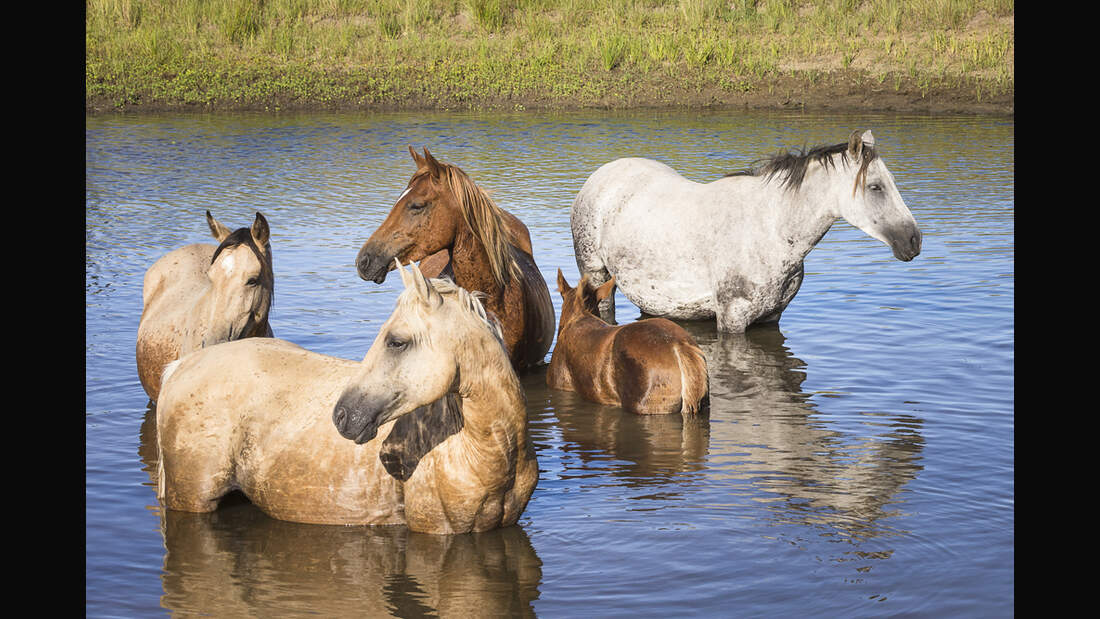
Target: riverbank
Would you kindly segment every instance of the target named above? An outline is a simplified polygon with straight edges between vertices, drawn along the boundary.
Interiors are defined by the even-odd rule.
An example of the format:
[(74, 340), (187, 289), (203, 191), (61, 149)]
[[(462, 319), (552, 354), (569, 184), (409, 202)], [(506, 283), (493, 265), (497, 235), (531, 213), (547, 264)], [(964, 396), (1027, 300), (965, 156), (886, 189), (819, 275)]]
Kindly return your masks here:
[(1009, 0), (839, 0), (816, 2), (776, 0), (340, 0), (308, 6), (295, 0), (183, 0), (169, 5), (138, 0), (91, 0), (87, 5), (86, 113), (182, 110), (251, 110), (538, 109), (686, 107), (1014, 114), (1014, 10)]

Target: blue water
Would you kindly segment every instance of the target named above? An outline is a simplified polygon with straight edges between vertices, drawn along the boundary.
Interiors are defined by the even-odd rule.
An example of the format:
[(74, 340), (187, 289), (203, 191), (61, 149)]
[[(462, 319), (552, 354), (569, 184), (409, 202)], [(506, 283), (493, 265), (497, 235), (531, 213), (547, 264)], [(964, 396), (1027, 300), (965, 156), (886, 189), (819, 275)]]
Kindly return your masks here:
[[(1014, 606), (1014, 121), (1006, 118), (723, 112), (588, 113), (88, 116), (86, 132), (86, 612), (93, 617), (170, 614), (372, 616), (1011, 616)], [(162, 254), (189, 242), (209, 242), (205, 209), (232, 228), (246, 225), (261, 210), (271, 225), (277, 291), (271, 321), (275, 335), (321, 353), (360, 360), (392, 308), (401, 284), (394, 276), (381, 286), (359, 280), (352, 264), (359, 247), (389, 211), (414, 169), (406, 146), (427, 147), (440, 159), (459, 165), (530, 228), (537, 263), (553, 292), (557, 268), (577, 279), (568, 220), (571, 200), (592, 170), (619, 156), (645, 156), (663, 161), (695, 180), (706, 182), (784, 148), (844, 141), (853, 129), (868, 129), (924, 235), (923, 253), (908, 264), (894, 260), (888, 248), (839, 220), (807, 258), (805, 282), (776, 328), (753, 329), (743, 336), (720, 337), (709, 323), (684, 323), (706, 351), (713, 390), (710, 416), (641, 418), (545, 388), (544, 369), (523, 376), (541, 479), (518, 526), (485, 534), (437, 538), (396, 528), (330, 527), (278, 522), (240, 501), (206, 516), (162, 511), (150, 473), (156, 461), (154, 414), (136, 376), (134, 353), (144, 271)], [(640, 312), (617, 294), (617, 319), (634, 320)]]

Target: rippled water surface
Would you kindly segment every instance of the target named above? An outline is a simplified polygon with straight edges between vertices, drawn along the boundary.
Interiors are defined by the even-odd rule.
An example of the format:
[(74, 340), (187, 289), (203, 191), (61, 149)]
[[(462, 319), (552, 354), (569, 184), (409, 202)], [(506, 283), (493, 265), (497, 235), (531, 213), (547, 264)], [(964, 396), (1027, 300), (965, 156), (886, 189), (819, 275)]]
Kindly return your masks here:
[[(975, 117), (851, 116), (729, 112), (494, 114), (258, 115), (90, 117), (86, 118), (86, 606), (87, 616), (146, 616), (168, 613), (238, 616), (738, 616), (862, 615), (1007, 616), (1014, 614), (1014, 125), (1011, 119)], [(923, 253), (910, 263), (895, 261), (887, 247), (839, 220), (806, 259), (804, 284), (777, 326), (719, 338), (712, 323), (684, 323), (707, 354), (712, 390), (711, 414), (701, 418), (637, 417), (545, 388), (545, 368), (523, 376), (541, 479), (518, 526), (477, 535), (429, 536), (403, 529), (304, 525), (273, 520), (239, 499), (206, 516), (163, 511), (155, 497), (155, 416), (137, 378), (134, 355), (143, 273), (162, 253), (191, 242), (210, 242), (205, 209), (231, 228), (247, 225), (260, 210), (270, 222), (277, 290), (271, 322), (276, 335), (323, 354), (361, 360), (393, 306), (401, 280), (377, 285), (359, 280), (352, 265), (357, 250), (388, 212), (415, 169), (406, 145), (426, 146), (440, 159), (459, 165), (530, 228), (536, 259), (560, 311), (554, 284), (557, 269), (577, 279), (568, 219), (572, 199), (591, 171), (618, 156), (644, 156), (664, 161), (695, 181), (709, 181), (782, 148), (841, 142), (856, 129), (870, 129), (924, 235)], [(634, 320), (640, 313), (621, 294), (616, 296), (619, 322)]]

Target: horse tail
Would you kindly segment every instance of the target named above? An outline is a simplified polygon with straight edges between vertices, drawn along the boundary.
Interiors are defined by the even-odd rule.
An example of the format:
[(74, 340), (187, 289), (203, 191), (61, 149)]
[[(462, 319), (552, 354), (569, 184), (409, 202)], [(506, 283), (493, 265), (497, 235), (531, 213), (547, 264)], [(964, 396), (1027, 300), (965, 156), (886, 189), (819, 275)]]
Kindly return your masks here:
[(180, 363), (181, 359), (176, 359), (165, 366), (161, 376), (160, 387), (160, 392), (163, 394), (164, 386), (172, 373), (174, 372)]
[(709, 402), (709, 379), (705, 356), (697, 345), (676, 344), (673, 349), (678, 361), (681, 374), (681, 393), (682, 403), (681, 414), (695, 414), (701, 411)]

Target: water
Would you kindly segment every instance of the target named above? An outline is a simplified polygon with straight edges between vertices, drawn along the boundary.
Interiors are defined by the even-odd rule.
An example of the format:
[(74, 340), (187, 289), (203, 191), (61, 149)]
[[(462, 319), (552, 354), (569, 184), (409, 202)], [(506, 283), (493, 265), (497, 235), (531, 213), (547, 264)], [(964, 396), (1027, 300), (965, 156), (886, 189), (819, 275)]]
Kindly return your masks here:
[[(158, 614), (376, 616), (1006, 616), (1014, 614), (1014, 122), (1004, 118), (721, 112), (591, 113), (568, 114), (371, 114), (88, 117), (86, 121), (86, 610), (88, 616), (154, 616)], [(721, 338), (708, 323), (684, 323), (707, 353), (712, 389), (711, 415), (702, 419), (640, 418), (545, 388), (545, 369), (523, 376), (541, 479), (518, 526), (485, 534), (437, 537), (390, 528), (312, 526), (271, 520), (245, 501), (231, 501), (211, 515), (164, 512), (154, 496), (155, 426), (133, 362), (143, 272), (159, 255), (188, 242), (210, 242), (204, 210), (232, 228), (247, 225), (260, 209), (271, 223), (276, 293), (271, 323), (276, 335), (321, 353), (360, 360), (392, 308), (401, 284), (395, 276), (380, 286), (359, 280), (352, 263), (360, 245), (381, 221), (415, 170), (406, 145), (426, 146), (440, 159), (458, 164), (529, 227), (537, 261), (560, 312), (555, 271), (577, 278), (568, 221), (571, 200), (590, 172), (617, 156), (644, 156), (662, 160), (696, 181), (708, 181), (782, 148), (841, 142), (854, 129), (870, 129), (924, 235), (923, 253), (909, 264), (894, 260), (888, 248), (840, 220), (806, 259), (804, 284), (777, 327)], [(619, 322), (638, 318), (638, 310), (617, 294)]]

